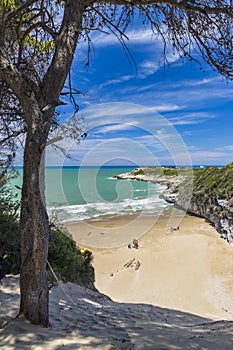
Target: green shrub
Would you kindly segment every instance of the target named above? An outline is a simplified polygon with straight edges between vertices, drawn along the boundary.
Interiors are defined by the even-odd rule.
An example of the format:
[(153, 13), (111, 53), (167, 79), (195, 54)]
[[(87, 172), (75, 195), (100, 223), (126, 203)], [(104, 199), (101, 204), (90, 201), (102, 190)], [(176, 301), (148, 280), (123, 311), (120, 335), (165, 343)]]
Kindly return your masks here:
[[(94, 270), (91, 264), (92, 259), (92, 255), (91, 251), (87, 250), (80, 250), (76, 245), (75, 241), (71, 238), (67, 232), (56, 227), (52, 226), (50, 230), (49, 249), (48, 259), (54, 271), (58, 278), (65, 282), (72, 282), (87, 286), (94, 284)], [(49, 275), (53, 282), (52, 274), (49, 271)]]
[(134, 169), (132, 172), (132, 174), (136, 176), (137, 175), (144, 175), (145, 173), (144, 174), (144, 169), (140, 168), (142, 169)]
[(12, 193), (7, 187), (7, 183), (9, 180), (9, 175), (5, 172), (0, 173), (0, 259), (4, 264), (4, 271), (7, 275), (7, 273), (18, 274), (20, 270), (20, 240), (19, 229), (18, 214), (19, 204), (15, 197)]
[(162, 175), (169, 176), (174, 176), (178, 175), (178, 170), (175, 168), (157, 167), (153, 167), (155, 168), (138, 168), (134, 169), (131, 173), (134, 175), (151, 175), (164, 176)]
[[(49, 247), (48, 260), (54, 271), (62, 281), (67, 282), (74, 282), (86, 286), (93, 286), (94, 280), (94, 270), (92, 264), (92, 253), (88, 250), (82, 250), (78, 249), (75, 242), (67, 232), (58, 228), (54, 225), (50, 225)], [(20, 253), (20, 231), (18, 214), (19, 204), (7, 186), (8, 176), (6, 173), (1, 173), (0, 176), (0, 276), (4, 274), (19, 274), (21, 262)], [(54, 277), (48, 268), (48, 275), (50, 280), (53, 281)]]
[(205, 193), (209, 196), (214, 195), (220, 199), (231, 199), (233, 196), (233, 162), (221, 168), (212, 167), (208, 166), (200, 171), (195, 172), (193, 187), (193, 198), (195, 198), (197, 194), (201, 191)]

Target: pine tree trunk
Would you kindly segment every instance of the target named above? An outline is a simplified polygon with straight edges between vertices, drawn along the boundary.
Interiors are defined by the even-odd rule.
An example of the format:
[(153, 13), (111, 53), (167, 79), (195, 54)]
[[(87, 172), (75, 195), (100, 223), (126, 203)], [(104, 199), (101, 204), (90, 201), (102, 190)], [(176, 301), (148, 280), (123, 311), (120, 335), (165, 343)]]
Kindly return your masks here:
[(48, 218), (44, 201), (43, 185), (44, 177), (44, 162), (43, 151), (40, 146), (46, 142), (44, 132), (38, 127), (34, 125), (28, 128), (25, 147), (24, 158), (24, 170), (22, 194), (21, 213), (21, 256), (22, 260), (20, 285), (21, 295), (20, 311), (32, 324), (40, 324), (47, 327), (49, 322), (48, 309), (48, 289), (46, 267), (47, 262), (49, 229), (48, 222)]

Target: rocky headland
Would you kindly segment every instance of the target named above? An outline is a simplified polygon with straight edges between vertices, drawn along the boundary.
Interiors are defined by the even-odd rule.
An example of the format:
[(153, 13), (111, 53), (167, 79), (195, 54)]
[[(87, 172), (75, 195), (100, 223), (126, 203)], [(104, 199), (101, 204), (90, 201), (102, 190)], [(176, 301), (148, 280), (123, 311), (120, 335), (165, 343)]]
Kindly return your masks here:
[(231, 244), (233, 244), (233, 163), (231, 163), (221, 168), (207, 166), (209, 167), (199, 169), (181, 168), (168, 168), (164, 167), (154, 168), (139, 168), (135, 169), (131, 172), (117, 175), (116, 178), (121, 179), (127, 179), (141, 181), (147, 181), (167, 186), (161, 196), (170, 203), (174, 203), (175, 206), (186, 211), (190, 214), (196, 215), (204, 218), (214, 225), (217, 230), (220, 234), (222, 238), (226, 239)]

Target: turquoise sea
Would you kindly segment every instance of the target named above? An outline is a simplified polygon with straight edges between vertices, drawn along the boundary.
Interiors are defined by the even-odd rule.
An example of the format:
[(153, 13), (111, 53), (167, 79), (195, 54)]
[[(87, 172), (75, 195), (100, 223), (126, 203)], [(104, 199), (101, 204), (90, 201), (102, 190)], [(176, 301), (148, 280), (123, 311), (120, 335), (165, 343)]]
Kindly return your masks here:
[[(158, 197), (164, 187), (159, 185), (140, 181), (122, 180), (115, 179), (114, 176), (118, 174), (127, 172), (133, 169), (132, 167), (118, 167), (46, 167), (46, 198), (49, 215), (54, 217), (60, 222), (65, 222), (78, 221), (88, 219), (100, 220), (106, 216), (110, 217), (126, 215), (131, 215), (142, 212), (146, 214), (160, 213), (167, 209), (170, 205)], [(14, 191), (21, 192), (15, 188), (15, 185), (21, 186), (22, 180), (22, 169), (18, 169), (19, 177), (13, 180), (11, 185)]]

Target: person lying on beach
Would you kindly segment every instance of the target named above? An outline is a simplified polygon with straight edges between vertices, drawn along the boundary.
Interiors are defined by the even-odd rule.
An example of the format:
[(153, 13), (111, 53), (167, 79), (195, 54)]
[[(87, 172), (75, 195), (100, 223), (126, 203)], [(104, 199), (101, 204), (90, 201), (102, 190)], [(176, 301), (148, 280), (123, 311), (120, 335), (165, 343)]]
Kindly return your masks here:
[(133, 248), (138, 249), (139, 245), (138, 240), (134, 239), (133, 242), (128, 244), (128, 248), (131, 249)]
[(180, 229), (178, 225), (177, 227), (171, 227), (170, 230), (172, 231), (176, 231)]

